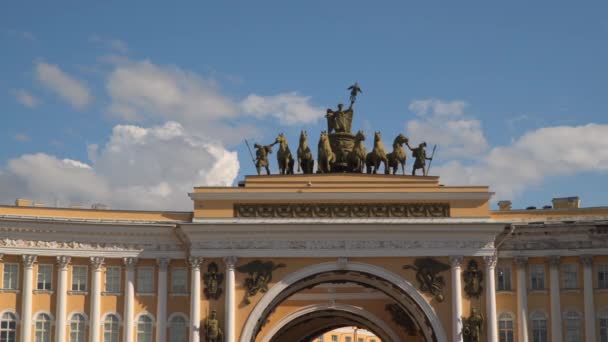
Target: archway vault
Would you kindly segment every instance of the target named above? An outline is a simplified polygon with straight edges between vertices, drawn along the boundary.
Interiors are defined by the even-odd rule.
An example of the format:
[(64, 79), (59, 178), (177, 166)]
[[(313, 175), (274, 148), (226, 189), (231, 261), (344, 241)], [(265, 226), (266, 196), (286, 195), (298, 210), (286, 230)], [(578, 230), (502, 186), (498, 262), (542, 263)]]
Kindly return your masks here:
[(263, 325), (276, 307), (288, 297), (301, 290), (318, 284), (330, 282), (353, 282), (365, 286), (372, 287), (384, 293), (396, 302), (416, 323), (426, 341), (435, 341), (442, 342), (447, 341), (447, 335), (434, 309), (411, 283), (394, 273), (378, 266), (360, 262), (344, 262), (344, 260), (339, 260), (335, 262), (327, 262), (305, 267), (288, 275), (272, 286), (256, 305), (248, 317), (241, 334), (240, 342), (254, 342), (260, 332)]

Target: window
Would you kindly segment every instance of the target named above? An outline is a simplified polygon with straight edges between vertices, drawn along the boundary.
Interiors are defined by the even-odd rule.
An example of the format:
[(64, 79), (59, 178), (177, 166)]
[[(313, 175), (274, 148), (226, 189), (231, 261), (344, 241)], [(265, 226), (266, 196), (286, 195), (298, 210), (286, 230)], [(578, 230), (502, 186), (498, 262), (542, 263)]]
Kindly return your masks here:
[(73, 266), (72, 269), (72, 291), (86, 291), (87, 287), (87, 266)]
[(186, 268), (172, 268), (171, 273), (171, 292), (174, 293), (181, 293), (179, 294), (187, 293), (188, 290), (187, 285), (187, 272)]
[(83, 315), (79, 314), (75, 314), (71, 316), (70, 325), (70, 342), (85, 342), (85, 319)]
[(104, 325), (103, 342), (119, 342), (119, 320), (114, 314), (110, 314), (106, 316), (104, 321)]
[(121, 266), (107, 266), (105, 274), (105, 291), (109, 293), (120, 293)]
[(573, 311), (570, 311), (565, 313), (565, 342), (581, 342), (581, 321), (580, 317), (578, 313)]
[(50, 338), (51, 334), (50, 330), (51, 326), (51, 320), (49, 315), (42, 313), (37, 316), (35, 323), (35, 342), (50, 342)]
[(545, 289), (544, 280), (544, 265), (531, 265), (531, 289), (534, 290), (541, 290)]
[(540, 312), (536, 312), (531, 315), (532, 337), (532, 342), (547, 342), (547, 322), (546, 315)]
[(600, 312), (599, 319), (599, 330), (600, 342), (608, 342), (608, 310), (601, 313)]
[(356, 342), (364, 342), (364, 338), (359, 338), (357, 339), (358, 341)]
[(504, 313), (499, 316), (498, 329), (499, 327), (499, 342), (514, 342), (513, 325), (513, 317), (509, 314)]
[(137, 271), (137, 293), (154, 293), (154, 267), (140, 267)]
[(152, 342), (152, 337), (153, 325), (152, 320), (149, 316), (143, 315), (139, 318), (137, 325), (137, 342)]
[(317, 342), (324, 342), (323, 337), (323, 335), (319, 336), (319, 337)]
[(333, 335), (331, 336), (332, 342), (338, 342), (338, 337), (337, 335)]
[(16, 317), (13, 313), (7, 312), (2, 315), (0, 319), (0, 342), (16, 342), (16, 324), (17, 322)]
[(352, 342), (352, 338), (350, 336), (346, 336), (345, 338), (345, 342)]
[(575, 264), (565, 264), (562, 266), (563, 274), (563, 283), (562, 285), (564, 289), (574, 289), (578, 287), (578, 280), (577, 265)]
[(511, 291), (511, 268), (507, 266), (505, 267), (498, 267), (497, 270), (497, 290), (500, 291)]
[(608, 289), (608, 265), (599, 265), (598, 268), (598, 288), (603, 289)]
[(37, 289), (40, 290), (51, 290), (52, 276), (52, 265), (39, 264), (38, 266), (37, 285)]
[(19, 264), (14, 264), (7, 263), (4, 264), (3, 277), (3, 289), (10, 289), (14, 290), (18, 289)]
[(188, 332), (185, 318), (181, 316), (174, 316), (169, 322), (169, 340), (173, 342), (187, 342), (187, 332)]

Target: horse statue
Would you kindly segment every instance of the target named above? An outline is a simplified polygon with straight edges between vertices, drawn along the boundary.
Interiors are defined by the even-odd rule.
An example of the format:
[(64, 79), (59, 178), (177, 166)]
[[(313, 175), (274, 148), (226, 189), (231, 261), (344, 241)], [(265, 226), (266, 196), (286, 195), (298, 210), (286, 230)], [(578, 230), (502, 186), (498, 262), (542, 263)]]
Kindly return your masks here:
[(393, 151), (387, 155), (388, 161), (389, 173), (391, 168), (393, 176), (397, 173), (399, 165), (401, 165), (403, 175), (405, 175), (406, 152), (403, 145), (408, 143), (409, 139), (402, 134), (399, 134), (395, 139), (393, 143)]
[(297, 149), (298, 168), (298, 172), (302, 172), (305, 174), (312, 174), (314, 165), (314, 158), (310, 149), (308, 145), (307, 136), (307, 131), (301, 131), (298, 150)]
[(355, 140), (353, 150), (349, 153), (348, 157), (348, 161), (349, 169), (353, 172), (359, 173), (363, 173), (366, 160), (366, 156), (367, 152), (364, 144), (365, 138), (366, 138), (363, 131), (359, 130), (355, 137)]
[(281, 175), (290, 174), (294, 174), (294, 159), (292, 154), (288, 146), (287, 140), (284, 134), (282, 132), (276, 139), (275, 143), (279, 143), (279, 149), (277, 155), (279, 170)]
[(323, 173), (331, 173), (331, 166), (336, 160), (336, 154), (332, 151), (328, 135), (326, 131), (322, 131), (320, 137), (318, 145), (318, 172)]
[(368, 174), (377, 174), (379, 168), (381, 163), (383, 163), (385, 170), (385, 174), (389, 174), (387, 155), (385, 151), (384, 145), (381, 140), (381, 132), (375, 132), (374, 141), (374, 146), (372, 151), (366, 155), (366, 168)]

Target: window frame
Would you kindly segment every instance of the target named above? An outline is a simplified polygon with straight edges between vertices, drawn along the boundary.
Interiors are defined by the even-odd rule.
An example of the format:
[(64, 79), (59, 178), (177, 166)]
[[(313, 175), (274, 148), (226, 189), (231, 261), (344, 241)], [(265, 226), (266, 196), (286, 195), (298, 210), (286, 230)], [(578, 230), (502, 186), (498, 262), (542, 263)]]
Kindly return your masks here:
[(547, 342), (548, 340), (547, 316), (545, 313), (536, 311), (530, 315), (531, 341), (534, 342)]
[(608, 342), (608, 309), (601, 311), (598, 315), (598, 330), (599, 342)]
[[(152, 342), (154, 337), (154, 319), (148, 314), (142, 314), (137, 318), (136, 325), (136, 342)], [(149, 331), (141, 331), (140, 328), (142, 324), (146, 327), (150, 326), (149, 327)], [(146, 322), (142, 322), (143, 318), (144, 319), (150, 320)]]
[[(38, 264), (37, 269), (36, 286), (36, 290), (43, 291), (52, 291), (53, 275), (53, 264)], [(42, 270), (48, 270), (48, 275), (40, 272)], [(42, 283), (41, 283), (41, 274), (45, 275)], [(41, 289), (41, 284), (42, 284), (42, 288)]]
[[(18, 318), (15, 312), (6, 311), (1, 314), (0, 319), (0, 336), (6, 333), (6, 339), (9, 342), (17, 342), (17, 333), (16, 335), (17, 328)], [(7, 316), (11, 316), (8, 319)]]
[[(566, 290), (578, 289), (578, 265), (573, 263), (566, 263), (562, 265), (562, 270), (561, 274), (562, 282), (561, 287)], [(568, 279), (568, 275), (575, 277), (572, 279)], [(567, 269), (572, 267), (573, 271)]]
[[(72, 268), (71, 291), (74, 292), (86, 292), (88, 288), (88, 266), (84, 265), (73, 265)], [(77, 279), (76, 274), (77, 274), (76, 269), (80, 273), (84, 268), (84, 279)], [(82, 274), (77, 275), (82, 277)], [(75, 287), (76, 284), (76, 289)]]
[[(171, 277), (170, 292), (174, 294), (187, 294), (189, 289), (188, 288), (188, 275), (187, 268), (185, 267), (172, 267), (171, 270)], [(176, 271), (184, 272), (183, 273), (184, 277), (183, 282), (183, 286), (184, 290), (183, 291), (179, 288), (176, 288), (175, 277)]]
[[(46, 342), (51, 341), (51, 335), (52, 323), (53, 319), (51, 315), (43, 312), (36, 315), (34, 322), (34, 342)], [(45, 317), (48, 318), (42, 321), (41, 317)]]
[(608, 264), (599, 264), (597, 267), (597, 278), (598, 282), (597, 287), (599, 289), (608, 289)]
[[(2, 282), (2, 289), (7, 290), (19, 290), (19, 276), (20, 268), (18, 263), (3, 263), (3, 269), (2, 273), (3, 277)], [(7, 287), (7, 266), (9, 266), (9, 269), (13, 269), (14, 266), (14, 277), (11, 271), (8, 274), (12, 275), (8, 279), (8, 285)]]
[[(137, 268), (136, 283), (137, 294), (154, 294), (155, 286), (155, 266), (141, 266)], [(148, 271), (152, 277), (149, 279), (150, 283), (146, 283), (147, 279), (141, 277)], [(145, 270), (146, 272), (141, 272)]]
[[(581, 314), (576, 311), (571, 310), (564, 312), (563, 316), (564, 342), (576, 341), (580, 341), (582, 337), (582, 319)], [(572, 340), (569, 340), (569, 332), (573, 331), (572, 327), (577, 329), (572, 332), (576, 333), (576, 336), (573, 336)], [(573, 324), (571, 323), (576, 322), (576, 326), (569, 326), (569, 324)]]
[[(87, 338), (86, 330), (87, 324), (87, 320), (86, 316), (80, 313), (75, 313), (70, 316), (69, 323), (69, 342), (85, 342)], [(77, 334), (76, 339), (73, 339), (73, 333), (75, 332)], [(77, 329), (74, 331), (74, 324), (76, 324)], [(77, 317), (82, 319), (76, 319)]]
[[(173, 334), (176, 332), (175, 328), (183, 328), (183, 342), (187, 342), (189, 338), (188, 331), (189, 326), (188, 319), (185, 315), (181, 314), (175, 314), (170, 317), (168, 321), (169, 335), (169, 341), (181, 341)], [(179, 319), (183, 320), (183, 327), (180, 327), (181, 321), (177, 326), (175, 320)]]
[[(507, 313), (501, 313), (498, 317), (498, 336), (500, 342), (514, 342), (514, 315)], [(503, 328), (501, 325), (504, 321), (505, 325)]]
[[(496, 291), (512, 291), (511, 278), (511, 266), (507, 265), (501, 265), (496, 268)], [(506, 270), (506, 277), (505, 274), (501, 275), (501, 272), (505, 273)]]
[[(106, 293), (116, 294), (121, 292), (121, 282), (122, 266), (105, 266), (104, 285), (104, 289)], [(111, 273), (110, 270), (113, 272), (116, 271), (116, 276), (107, 277)], [(112, 285), (112, 281), (115, 281), (116, 283)], [(110, 284), (112, 288), (108, 288)]]
[(546, 290), (545, 282), (546, 274), (545, 266), (542, 264), (530, 264), (530, 289), (533, 291), (539, 291)]
[[(120, 342), (120, 328), (121, 324), (119, 316), (113, 313), (109, 313), (104, 317), (103, 322), (103, 335), (102, 337), (104, 342)], [(107, 329), (107, 324), (110, 324), (110, 330)], [(111, 328), (116, 327), (116, 332)], [(107, 339), (109, 333), (111, 338)], [(116, 320), (111, 320), (112, 317)]]

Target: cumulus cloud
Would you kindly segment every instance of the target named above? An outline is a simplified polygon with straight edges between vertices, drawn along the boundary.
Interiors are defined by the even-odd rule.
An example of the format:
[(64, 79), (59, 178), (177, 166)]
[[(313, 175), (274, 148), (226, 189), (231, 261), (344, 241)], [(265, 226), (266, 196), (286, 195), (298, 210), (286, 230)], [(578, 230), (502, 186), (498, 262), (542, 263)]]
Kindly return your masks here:
[(87, 85), (83, 82), (71, 76), (62, 70), (56, 65), (50, 64), (43, 62), (38, 62), (35, 67), (36, 75), (39, 82), (44, 86), (64, 100), (68, 102), (71, 106), (77, 109), (82, 109), (92, 102), (93, 98)]
[(0, 170), (0, 185), (4, 184), (11, 185), (2, 194), (2, 200), (7, 201), (19, 197), (26, 197), (52, 204), (58, 202), (65, 205), (73, 203), (90, 204), (96, 202), (102, 202), (118, 208), (191, 210), (191, 202), (187, 195), (194, 185), (214, 185), (227, 186), (233, 183), (238, 173), (239, 165), (236, 153), (226, 150), (222, 146), (190, 134), (178, 122), (168, 122), (163, 125), (146, 128), (132, 125), (119, 125), (114, 127), (112, 134), (106, 145), (101, 147), (94, 145), (89, 146), (89, 155), (90, 163), (67, 159), (61, 159), (44, 153), (25, 155), (9, 161), (5, 170)]
[(253, 94), (246, 97), (241, 103), (244, 112), (259, 118), (263, 118), (269, 116), (278, 119), (280, 123), (285, 125), (306, 124), (312, 123), (323, 117), (323, 109), (319, 107), (314, 107), (310, 102), (310, 97), (301, 96), (294, 92), (290, 93), (285, 93), (272, 96), (261, 96)]
[(33, 108), (37, 106), (39, 104), (39, 100), (35, 97), (28, 91), (22, 89), (18, 89), (11, 92), (17, 101), (23, 105), (29, 108)]
[(437, 167), (431, 173), (441, 175), (443, 181), (450, 185), (465, 184), (475, 185), (488, 184), (497, 194), (497, 198), (512, 198), (522, 193), (528, 187), (541, 184), (546, 177), (572, 175), (578, 172), (608, 172), (608, 125), (589, 124), (582, 126), (569, 126), (547, 127), (528, 132), (516, 140), (512, 145), (495, 147), (491, 149), (479, 159), (471, 164), (465, 164), (460, 161), (451, 161)]
[(450, 158), (477, 158), (487, 150), (488, 146), (480, 121), (476, 119), (465, 116), (466, 103), (462, 101), (452, 101), (448, 102), (435, 99), (414, 100), (409, 106), (409, 110), (414, 112), (417, 116), (417, 118), (408, 122), (406, 125), (407, 136), (415, 143), (421, 142), (424, 139), (433, 139), (428, 143), (437, 144), (441, 147), (441, 152), (442, 156)]
[(18, 133), (14, 135), (14, 139), (17, 141), (22, 142), (28, 142), (30, 141), (30, 137), (27, 135), (23, 133)]

